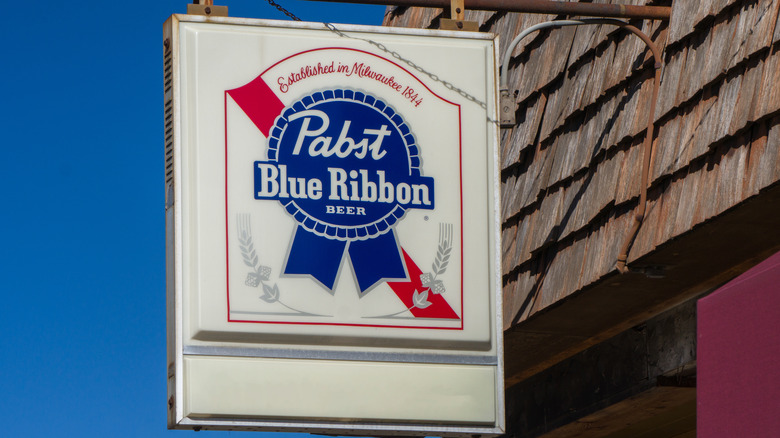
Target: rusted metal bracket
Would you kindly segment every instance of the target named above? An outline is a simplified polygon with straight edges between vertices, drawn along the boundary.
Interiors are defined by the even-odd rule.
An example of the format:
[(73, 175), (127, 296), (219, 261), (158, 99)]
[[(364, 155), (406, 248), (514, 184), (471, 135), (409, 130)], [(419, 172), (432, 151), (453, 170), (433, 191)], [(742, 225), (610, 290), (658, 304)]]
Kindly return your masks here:
[(451, 0), (450, 11), (451, 9), (451, 19), (446, 19), (444, 18), (440, 19), (440, 29), (444, 30), (479, 31), (479, 24), (474, 21), (465, 21), (465, 11), (464, 0)]
[(510, 93), (508, 89), (503, 88), (500, 90), (499, 113), (499, 123), (501, 128), (513, 128), (516, 123), (516, 104), (514, 95)]
[[(669, 20), (671, 13), (671, 6), (643, 6), (559, 1), (543, 0), (464, 0), (464, 7), (473, 10), (481, 10), (503, 12), (535, 13), (559, 15), (621, 18), (634, 19)], [(408, 7), (448, 8), (451, 0), (313, 0), (346, 3), (375, 4)]]
[(190, 15), (221, 16), (228, 17), (228, 6), (214, 6), (213, 0), (193, 0), (193, 3), (187, 5), (187, 14)]
[(649, 170), (652, 154), (652, 141), (655, 128), (654, 118), (660, 85), (662, 62), (660, 50), (649, 37), (634, 26), (622, 21), (608, 18), (599, 18), (595, 19), (561, 20), (542, 23), (530, 27), (519, 34), (509, 45), (504, 55), (500, 77), (500, 104), (499, 111), (500, 127), (505, 128), (513, 128), (516, 123), (515, 118), (515, 110), (516, 104), (508, 86), (508, 66), (515, 47), (523, 38), (541, 29), (590, 24), (601, 24), (616, 25), (633, 33), (641, 39), (650, 49), (655, 61), (654, 66), (655, 70), (652, 94), (649, 104), (647, 125), (643, 147), (642, 169), (640, 185), (640, 198), (633, 224), (622, 246), (616, 262), (616, 267), (619, 272), (624, 273), (630, 272), (627, 264), (628, 254), (646, 213)]

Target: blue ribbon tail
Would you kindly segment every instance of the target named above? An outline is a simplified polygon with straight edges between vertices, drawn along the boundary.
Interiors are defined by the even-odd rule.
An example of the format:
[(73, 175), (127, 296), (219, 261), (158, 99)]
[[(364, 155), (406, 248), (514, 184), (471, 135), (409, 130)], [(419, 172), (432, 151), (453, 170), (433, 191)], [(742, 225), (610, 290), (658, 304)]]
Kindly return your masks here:
[(334, 285), (343, 256), (346, 245), (345, 241), (330, 239), (317, 235), (299, 226), (296, 231), (284, 271), (285, 274), (300, 275), (310, 275), (329, 289), (333, 290)]
[(389, 232), (367, 240), (359, 240), (351, 242), (348, 250), (354, 272), (361, 294), (368, 290), (381, 280), (385, 279), (394, 280), (407, 280), (407, 275), (404, 263), (395, 236), (395, 230)]

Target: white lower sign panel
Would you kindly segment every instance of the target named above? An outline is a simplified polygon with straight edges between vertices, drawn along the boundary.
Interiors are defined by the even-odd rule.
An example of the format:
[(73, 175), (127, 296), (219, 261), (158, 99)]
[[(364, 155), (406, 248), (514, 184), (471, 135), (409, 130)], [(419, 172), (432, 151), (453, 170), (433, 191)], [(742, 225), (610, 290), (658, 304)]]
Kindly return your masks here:
[(456, 435), (501, 434), (504, 426), (500, 304), (496, 98), (496, 46), (494, 35), (174, 15), (165, 23), (166, 71), (166, 201), (168, 258), (169, 426), (175, 428), (286, 430), (346, 434)]

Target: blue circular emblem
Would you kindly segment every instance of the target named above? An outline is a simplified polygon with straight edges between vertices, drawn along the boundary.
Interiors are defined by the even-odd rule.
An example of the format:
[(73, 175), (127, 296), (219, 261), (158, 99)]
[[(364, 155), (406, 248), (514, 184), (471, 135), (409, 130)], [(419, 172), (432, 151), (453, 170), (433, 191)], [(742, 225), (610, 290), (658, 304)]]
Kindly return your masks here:
[(365, 240), (387, 232), (405, 213), (408, 208), (433, 209), (433, 179), (420, 176), (420, 160), (414, 136), (401, 116), (381, 100), (362, 92), (344, 89), (316, 92), (301, 99), (284, 110), (276, 120), (268, 141), (268, 166), (275, 161), (275, 168), (260, 173), (259, 188), (256, 180), (256, 193), (266, 193), (279, 201), (301, 226), (317, 235), (340, 240)]
[(434, 178), (421, 176), (419, 155), (415, 139), (403, 118), (383, 101), (366, 93), (347, 89), (336, 89), (316, 92), (301, 99), (285, 109), (276, 119), (268, 139), (268, 160), (254, 162), (254, 198), (279, 201), (299, 225), (295, 232), (283, 273), (291, 275), (310, 275), (328, 289), (333, 289), (342, 258), (349, 257), (360, 292), (364, 293), (380, 282), (392, 279), (406, 279), (407, 274), (393, 227), (409, 208), (434, 209)]

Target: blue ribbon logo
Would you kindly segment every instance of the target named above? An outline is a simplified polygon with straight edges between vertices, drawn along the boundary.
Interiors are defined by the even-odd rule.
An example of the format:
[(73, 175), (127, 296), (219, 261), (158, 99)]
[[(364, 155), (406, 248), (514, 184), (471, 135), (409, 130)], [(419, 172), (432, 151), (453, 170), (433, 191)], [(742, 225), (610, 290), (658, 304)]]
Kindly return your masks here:
[(298, 224), (283, 272), (289, 275), (310, 275), (332, 292), (343, 259), (347, 254), (361, 295), (382, 281), (407, 279), (407, 274), (393, 225), (411, 208), (434, 209), (434, 178), (421, 176), (419, 155), (414, 137), (401, 116), (380, 100), (366, 93), (345, 89), (336, 89), (313, 93), (286, 108), (276, 120), (268, 141), (268, 160), (254, 162), (254, 199), (279, 201)]

